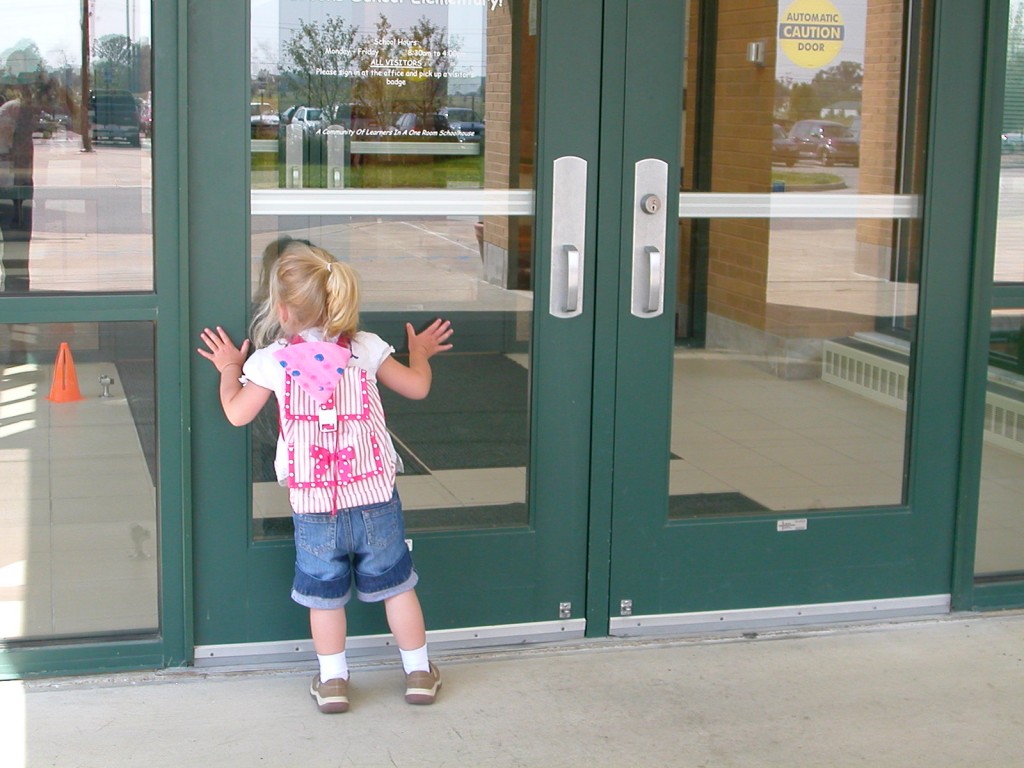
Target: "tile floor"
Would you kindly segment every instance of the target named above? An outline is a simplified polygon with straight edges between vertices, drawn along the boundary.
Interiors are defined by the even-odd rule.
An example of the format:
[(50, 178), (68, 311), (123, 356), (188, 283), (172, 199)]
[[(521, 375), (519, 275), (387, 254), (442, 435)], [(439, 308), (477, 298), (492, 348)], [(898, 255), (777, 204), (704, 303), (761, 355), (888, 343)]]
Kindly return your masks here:
[(73, 402), (51, 402), (47, 399), (52, 381), (52, 366), (28, 364), (3, 366), (0, 388), (0, 481), (5, 493), (0, 509), (0, 638), (38, 637), (155, 629), (158, 625), (157, 600), (158, 576), (156, 494), (127, 401), (117, 382), (110, 388), (111, 398), (100, 398), (99, 374), (111, 372), (112, 364), (78, 363), (75, 368), (83, 400)]

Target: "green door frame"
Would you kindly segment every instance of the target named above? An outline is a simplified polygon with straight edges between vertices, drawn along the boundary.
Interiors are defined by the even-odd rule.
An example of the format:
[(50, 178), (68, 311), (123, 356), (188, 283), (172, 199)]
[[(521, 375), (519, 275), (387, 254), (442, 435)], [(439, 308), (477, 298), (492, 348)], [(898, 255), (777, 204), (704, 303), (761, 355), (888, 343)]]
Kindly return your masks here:
[(975, 560), (979, 511), (987, 375), (990, 362), (991, 314), (993, 309), (1024, 309), (1024, 284), (993, 284), (1002, 150), (1000, 141), (1005, 93), (1005, 74), (1009, 24), (1008, 0), (990, 0), (985, 8), (984, 56), (977, 57), (980, 87), (978, 158), (979, 173), (975, 205), (976, 227), (968, 330), (969, 336), (962, 445), (953, 595), (953, 608), (959, 610), (981, 610), (1024, 606), (1024, 579), (979, 583), (975, 578)]
[(160, 632), (157, 636), (85, 643), (16, 645), (0, 650), (0, 678), (90, 673), (112, 670), (177, 666), (190, 662), (192, 653), (191, 618), (191, 561), (189, 501), (188, 387), (181, 387), (189, 361), (184, 344), (188, 299), (185, 289), (188, 220), (185, 208), (187, 170), (185, 136), (186, 125), (184, 36), (187, 11), (185, 3), (152, 3), (154, 122), (157, 139), (153, 144), (153, 215), (156, 292), (143, 294), (33, 295), (0, 298), (0, 323), (37, 323), (146, 321), (156, 325), (156, 407), (159, 465), (158, 475)]
[[(945, 0), (936, 0), (928, 110), (927, 168), (922, 195), (922, 247), (925, 254), (920, 281), (920, 308), (913, 364), (914, 389), (909, 411), (911, 429), (906, 473), (907, 503), (886, 508), (817, 512), (800, 548), (789, 553), (800, 565), (801, 577), (782, 576), (774, 589), (763, 579), (745, 577), (748, 559), (781, 546), (774, 532), (778, 515), (766, 514), (725, 521), (705, 519), (664, 527), (665, 487), (661, 466), (647, 470), (636, 457), (645, 440), (667, 452), (668, 441), (660, 424), (637, 430), (648, 410), (665, 414), (665, 344), (660, 337), (651, 346), (628, 331), (635, 324), (620, 307), (618, 320), (598, 318), (608, 332), (619, 333), (616, 384), (594, 396), (605, 412), (617, 409), (620, 417), (613, 429), (595, 428), (595, 435), (614, 433), (614, 480), (597, 488), (594, 500), (612, 498), (611, 510), (631, 508), (649, 511), (652, 520), (629, 519), (615, 532), (612, 560), (658, 562), (664, 570), (655, 578), (673, 584), (685, 584), (697, 596), (690, 611), (778, 605), (781, 598), (796, 604), (951, 594), (958, 498), (968, 341), (967, 327), (976, 221), (975, 191), (979, 189), (979, 155), (965, 148), (979, 147), (981, 103), (975, 84), (982, 82), (986, 24), (984, 9)], [(698, 542), (693, 552), (722, 552), (722, 531), (746, 526), (751, 534), (728, 551), (738, 570), (728, 576), (734, 588), (723, 593), (721, 566), (710, 559), (678, 557), (682, 541)], [(655, 59), (633, 69), (634, 59), (627, 55), (626, 100), (659, 72), (658, 81), (672, 79)], [(624, 568), (620, 593), (606, 595), (611, 603), (644, 592), (652, 577), (636, 568)], [(658, 27), (644, 28), (643, 39), (654, 41), (639, 54), (677, 50), (660, 41)], [(670, 604), (654, 596), (638, 613), (674, 612)], [(623, 141), (627, 165), (651, 149), (631, 149), (628, 132)], [(658, 353), (627, 359), (631, 341)], [(640, 7), (630, 4), (627, 27), (644, 21)], [(595, 445), (594, 456), (608, 464), (608, 447)], [(641, 404), (630, 394), (649, 381)], [(629, 272), (624, 269), (618, 280), (628, 290)], [(596, 601), (600, 587), (595, 584), (590, 595)], [(641, 373), (623, 388), (632, 371)], [(622, 404), (609, 405), (620, 394)], [(621, 556), (613, 553), (625, 541)], [(599, 291), (613, 289), (601, 283)]]
[[(570, 320), (554, 319), (547, 314), (551, 171), (555, 158), (574, 154), (596, 166), (600, 96), (598, 67), (579, 68), (599, 43), (601, 18), (586, 0), (562, 0), (541, 6), (540, 71), (546, 72), (538, 94), (539, 131), (535, 169), (536, 178), (534, 295), (531, 417), (530, 528), (423, 533), (414, 535), (417, 565), (426, 575), (417, 590), (432, 629), (558, 620), (560, 603), (573, 604), (572, 619), (581, 618), (585, 595), (588, 465), (591, 408), (589, 386), (593, 324), (593, 258), (588, 256), (583, 289), (583, 314)], [(249, 262), (249, 130), (247, 121), (250, 67), (248, 37), (249, 0), (197, 3), (190, 9), (189, 66), (189, 162), (194, 171), (189, 202), (191, 264), (189, 289), (193, 338), (198, 329), (218, 323), (237, 339), (243, 338), (249, 302), (247, 270), (238, 267)], [(308, 637), (307, 613), (286, 598), (294, 561), (291, 539), (252, 542), (248, 479), (250, 472), (246, 431), (230, 427), (221, 414), (209, 368), (193, 360), (190, 383), (198, 394), (191, 401), (195, 517), (195, 639), (198, 646), (259, 643)], [(453, 600), (452, 595), (467, 595), (465, 573), (491, 573), (502, 578), (476, 598)], [(385, 631), (382, 619), (360, 612), (350, 616), (350, 631), (356, 635)], [(535, 572), (539, 564), (572, 574), (565, 579), (539, 579)], [(591, 176), (587, 186), (588, 210), (596, 207), (597, 181)], [(234, 114), (240, 119), (208, 122), (194, 116)], [(459, 568), (430, 566), (452, 562), (453, 552), (461, 552)], [(596, 224), (588, 220), (587, 244), (593, 243)], [(493, 563), (507, 564), (508, 573), (496, 574)]]

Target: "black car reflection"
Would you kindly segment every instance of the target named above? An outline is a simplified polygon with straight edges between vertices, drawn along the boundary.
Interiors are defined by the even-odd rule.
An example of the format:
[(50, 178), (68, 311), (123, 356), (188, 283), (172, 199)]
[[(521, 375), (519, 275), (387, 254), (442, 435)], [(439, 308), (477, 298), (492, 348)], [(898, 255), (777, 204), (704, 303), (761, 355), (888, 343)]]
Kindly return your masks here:
[(394, 128), (405, 134), (414, 134), (436, 135), (443, 139), (464, 142), (479, 142), (483, 140), (484, 130), (484, 122), (476, 112), (467, 108), (443, 107), (435, 112), (424, 116), (411, 112), (401, 114), (395, 121)]
[(825, 120), (802, 120), (795, 123), (789, 133), (789, 137), (795, 144), (800, 157), (816, 160), (825, 166), (840, 164), (859, 165), (859, 142), (848, 126), (836, 122)]

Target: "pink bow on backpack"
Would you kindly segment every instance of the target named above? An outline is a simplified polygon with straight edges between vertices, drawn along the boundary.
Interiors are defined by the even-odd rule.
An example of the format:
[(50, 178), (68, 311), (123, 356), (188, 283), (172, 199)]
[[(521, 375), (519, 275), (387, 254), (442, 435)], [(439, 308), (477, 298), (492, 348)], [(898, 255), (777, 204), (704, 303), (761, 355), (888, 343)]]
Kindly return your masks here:
[(352, 462), (355, 457), (355, 450), (350, 446), (335, 451), (315, 445), (310, 447), (310, 453), (315, 463), (315, 472), (318, 477), (324, 477), (332, 463), (336, 466), (336, 481), (343, 485), (349, 483), (352, 477)]

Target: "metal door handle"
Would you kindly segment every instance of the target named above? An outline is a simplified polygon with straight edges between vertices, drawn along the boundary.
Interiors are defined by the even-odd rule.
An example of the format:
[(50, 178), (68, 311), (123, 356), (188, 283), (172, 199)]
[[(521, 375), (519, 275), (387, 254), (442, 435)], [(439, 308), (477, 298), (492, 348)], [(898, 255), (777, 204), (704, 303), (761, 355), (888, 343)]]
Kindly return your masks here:
[(581, 256), (579, 251), (574, 245), (564, 245), (563, 249), (565, 254), (567, 266), (567, 276), (566, 295), (564, 311), (573, 315), (577, 313), (580, 305), (581, 270)]
[(665, 264), (664, 256), (666, 243), (667, 220), (666, 207), (659, 202), (667, 198), (668, 184), (668, 163), (654, 158), (648, 158), (636, 162), (635, 169), (634, 209), (633, 221), (631, 314), (644, 319), (660, 316), (664, 310)]
[(565, 156), (556, 159), (553, 164), (551, 223), (549, 307), (550, 315), (560, 318), (572, 318), (581, 314), (583, 307), (583, 284), (585, 272), (585, 262), (587, 163), (584, 159), (574, 156)]
[(649, 290), (645, 310), (648, 313), (658, 312), (663, 298), (663, 288), (664, 268), (662, 251), (653, 246), (645, 246), (645, 252), (648, 257), (649, 280), (648, 284)]

